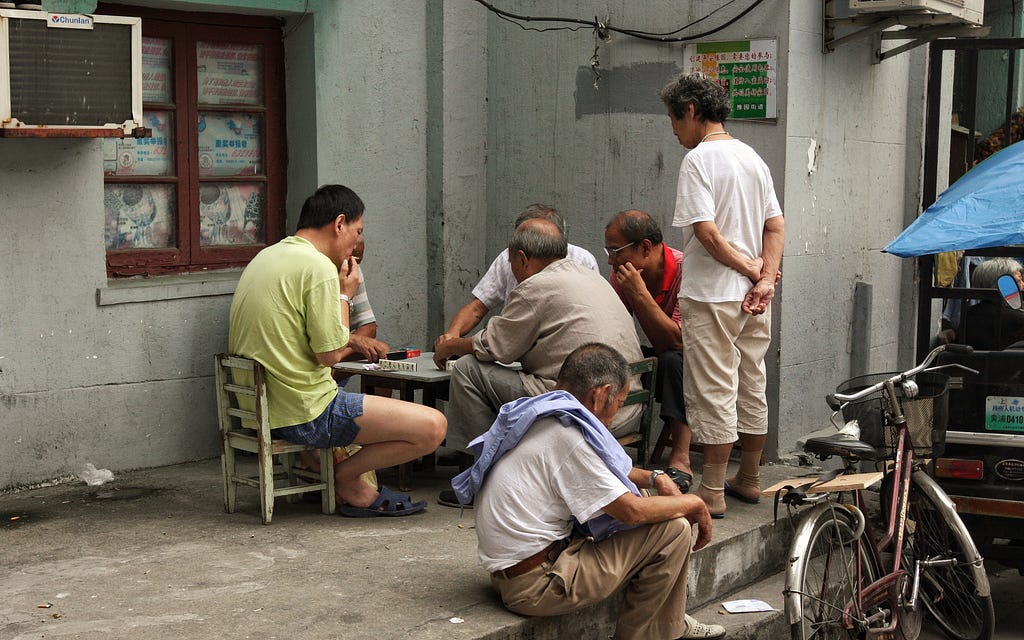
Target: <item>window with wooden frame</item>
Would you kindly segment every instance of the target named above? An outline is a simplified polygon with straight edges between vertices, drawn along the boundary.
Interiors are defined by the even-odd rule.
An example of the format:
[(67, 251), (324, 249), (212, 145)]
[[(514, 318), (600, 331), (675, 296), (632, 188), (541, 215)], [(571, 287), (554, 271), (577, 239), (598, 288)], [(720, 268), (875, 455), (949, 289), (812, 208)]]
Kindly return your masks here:
[[(151, 138), (105, 140), (103, 161), (106, 256), (108, 276), (155, 275), (243, 266), (262, 248), (282, 238), (286, 181), (283, 52), (281, 26), (277, 20), (191, 13), (145, 12), (143, 16), (143, 90), (144, 126), (152, 130)], [(105, 12), (123, 16), (125, 6), (108, 5)]]

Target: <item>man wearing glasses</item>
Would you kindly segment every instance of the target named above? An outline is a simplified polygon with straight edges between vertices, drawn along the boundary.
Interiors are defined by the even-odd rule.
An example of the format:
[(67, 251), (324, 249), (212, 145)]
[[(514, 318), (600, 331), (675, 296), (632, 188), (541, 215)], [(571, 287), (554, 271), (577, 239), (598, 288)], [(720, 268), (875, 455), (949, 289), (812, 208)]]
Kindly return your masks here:
[(658, 386), (661, 415), (666, 427), (671, 430), (673, 447), (666, 473), (684, 493), (689, 490), (693, 478), (689, 455), (691, 431), (687, 424), (683, 396), (683, 345), (681, 337), (681, 320), (678, 298), (682, 274), (683, 252), (665, 245), (658, 223), (642, 210), (627, 210), (616, 215), (607, 225), (605, 231), (605, 250), (611, 270), (610, 283), (630, 313), (636, 318), (649, 344), (642, 347), (645, 355), (658, 355)]

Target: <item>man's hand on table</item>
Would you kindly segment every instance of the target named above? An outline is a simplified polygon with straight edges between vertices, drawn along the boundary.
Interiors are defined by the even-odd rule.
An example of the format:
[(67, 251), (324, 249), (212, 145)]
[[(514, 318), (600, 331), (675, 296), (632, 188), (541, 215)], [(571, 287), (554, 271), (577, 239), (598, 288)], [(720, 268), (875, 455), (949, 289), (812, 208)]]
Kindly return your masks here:
[(347, 346), (361, 355), (367, 360), (372, 363), (378, 362), (382, 358), (390, 351), (388, 344), (370, 337), (352, 333)]
[(450, 337), (443, 333), (435, 342), (435, 348), (433, 360), (438, 369), (445, 370), (446, 366), (446, 361), (453, 356), (461, 356), (472, 352), (472, 338), (466, 337)]

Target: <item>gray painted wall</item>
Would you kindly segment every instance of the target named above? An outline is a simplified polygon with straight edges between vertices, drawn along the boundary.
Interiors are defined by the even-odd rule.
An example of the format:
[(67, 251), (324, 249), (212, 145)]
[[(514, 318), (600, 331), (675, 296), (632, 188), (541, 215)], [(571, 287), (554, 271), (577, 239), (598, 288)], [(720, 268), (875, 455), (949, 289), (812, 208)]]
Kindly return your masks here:
[[(780, 362), (779, 452), (791, 451), (797, 436), (827, 426), (829, 412), (822, 398), (851, 373), (851, 359), (864, 361), (869, 371), (888, 371), (898, 366), (899, 342), (913, 327), (905, 306), (913, 290), (905, 280), (905, 265), (899, 259), (879, 251), (904, 228), (908, 205), (919, 202), (919, 165), (923, 111), (923, 87), (916, 78), (926, 74), (923, 50), (905, 53), (877, 65), (870, 64), (869, 42), (847, 44), (831, 54), (822, 54), (820, 5), (816, 10), (794, 15), (790, 30), (787, 165), (785, 169), (787, 236), (778, 349)], [(852, 298), (858, 282), (871, 284), (872, 303), (863, 332), (865, 343), (852, 344), (856, 314)], [(814, 154), (813, 173), (808, 170), (808, 149)]]
[[(683, 68), (683, 45), (641, 41), (612, 33), (611, 40), (598, 44), (599, 79), (588, 64), (595, 47), (594, 35), (588, 30), (539, 33), (525, 30), (493, 17), (488, 20), (490, 114), (488, 124), (489, 157), (488, 208), (492, 213), (488, 243), (492, 256), (507, 243), (512, 217), (526, 204), (539, 200), (558, 207), (568, 220), (570, 240), (594, 252), (606, 277), (609, 272), (602, 249), (604, 226), (614, 213), (631, 207), (645, 210), (658, 220), (669, 245), (680, 247), (681, 231), (671, 227), (678, 170), (686, 151), (676, 140), (657, 91)], [(735, 25), (708, 38), (708, 42), (777, 37), (780, 62), (777, 76), (780, 114), (776, 123), (729, 121), (726, 129), (758, 150), (771, 168), (780, 200), (788, 210), (786, 175), (787, 141), (787, 80), (789, 69), (789, 3), (768, 1)], [(725, 3), (719, 2), (566, 2), (519, 3), (520, 13), (567, 16), (612, 16), (615, 25), (663, 32), (693, 21)], [(779, 407), (778, 359), (773, 350), (768, 359), (773, 424)], [(776, 305), (776, 334), (779, 314), (786, 314), (785, 305)], [(799, 63), (812, 65), (822, 56), (815, 51), (811, 59)]]
[(77, 472), (86, 462), (116, 470), (159, 465), (212, 456), (219, 450), (212, 410), (212, 355), (226, 343), (227, 296), (207, 296), (132, 304), (97, 305), (98, 290), (106, 290), (101, 142), (89, 140), (30, 140), (0, 139), (0, 226), (5, 246), (0, 256), (4, 313), (0, 331), (0, 415), (4, 444), (0, 451), (0, 488)]
[[(669, 228), (678, 166), (684, 154), (654, 93), (682, 63), (682, 46), (643, 42), (616, 36), (598, 46), (602, 77), (594, 89), (589, 61), (596, 44), (590, 31), (528, 32), (490, 15), (475, 2), (310, 1), (304, 18), (291, 14), (286, 31), (289, 160), (288, 229), (293, 229), (300, 203), (316, 185), (338, 181), (353, 187), (367, 201), (367, 282), (385, 341), (427, 348), (509, 237), (511, 219), (524, 205), (537, 201), (552, 203), (567, 215), (571, 239), (602, 258), (603, 228), (611, 214), (628, 207), (644, 208), (661, 220), (670, 243), (678, 244), (679, 232)], [(108, 282), (104, 268), (101, 156), (99, 141), (0, 139), (0, 223), (6, 244), (0, 263), (5, 312), (0, 329), (0, 420), (7, 445), (0, 450), (0, 489), (75, 472), (87, 461), (116, 471), (211, 456), (217, 452), (211, 378), (211, 355), (225, 348), (227, 313), (236, 273)], [(774, 312), (776, 340), (769, 361), (773, 429), (785, 454), (797, 435), (821, 424), (827, 414), (820, 397), (850, 371), (854, 289), (858, 281), (872, 284), (873, 304), (865, 330), (871, 347), (863, 359), (875, 370), (895, 366), (907, 270), (898, 260), (877, 251), (901, 229), (918, 193), (924, 59), (920, 51), (871, 66), (866, 45), (849, 45), (830, 55), (820, 54), (820, 5), (770, 0), (713, 40), (777, 37), (780, 46), (778, 123), (729, 122), (728, 129), (760, 151), (772, 170), (789, 225), (782, 288)], [(513, 3), (521, 13), (609, 18), (620, 25), (656, 30), (683, 25), (725, 2), (558, 0)], [(808, 149), (814, 140), (814, 173), (808, 174)], [(306, 3), (289, 2), (288, 11), (306, 10)], [(180, 0), (174, 7), (204, 5)]]

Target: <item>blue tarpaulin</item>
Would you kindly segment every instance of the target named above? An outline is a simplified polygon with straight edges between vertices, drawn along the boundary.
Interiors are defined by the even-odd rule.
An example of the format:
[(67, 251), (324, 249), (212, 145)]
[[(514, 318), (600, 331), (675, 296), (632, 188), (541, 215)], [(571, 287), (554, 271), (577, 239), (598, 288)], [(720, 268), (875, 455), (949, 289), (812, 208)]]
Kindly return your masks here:
[(950, 251), (1014, 245), (1024, 245), (1024, 141), (1009, 146), (981, 162), (958, 180), (949, 188), (889, 245), (882, 250), (901, 257), (910, 257)]

